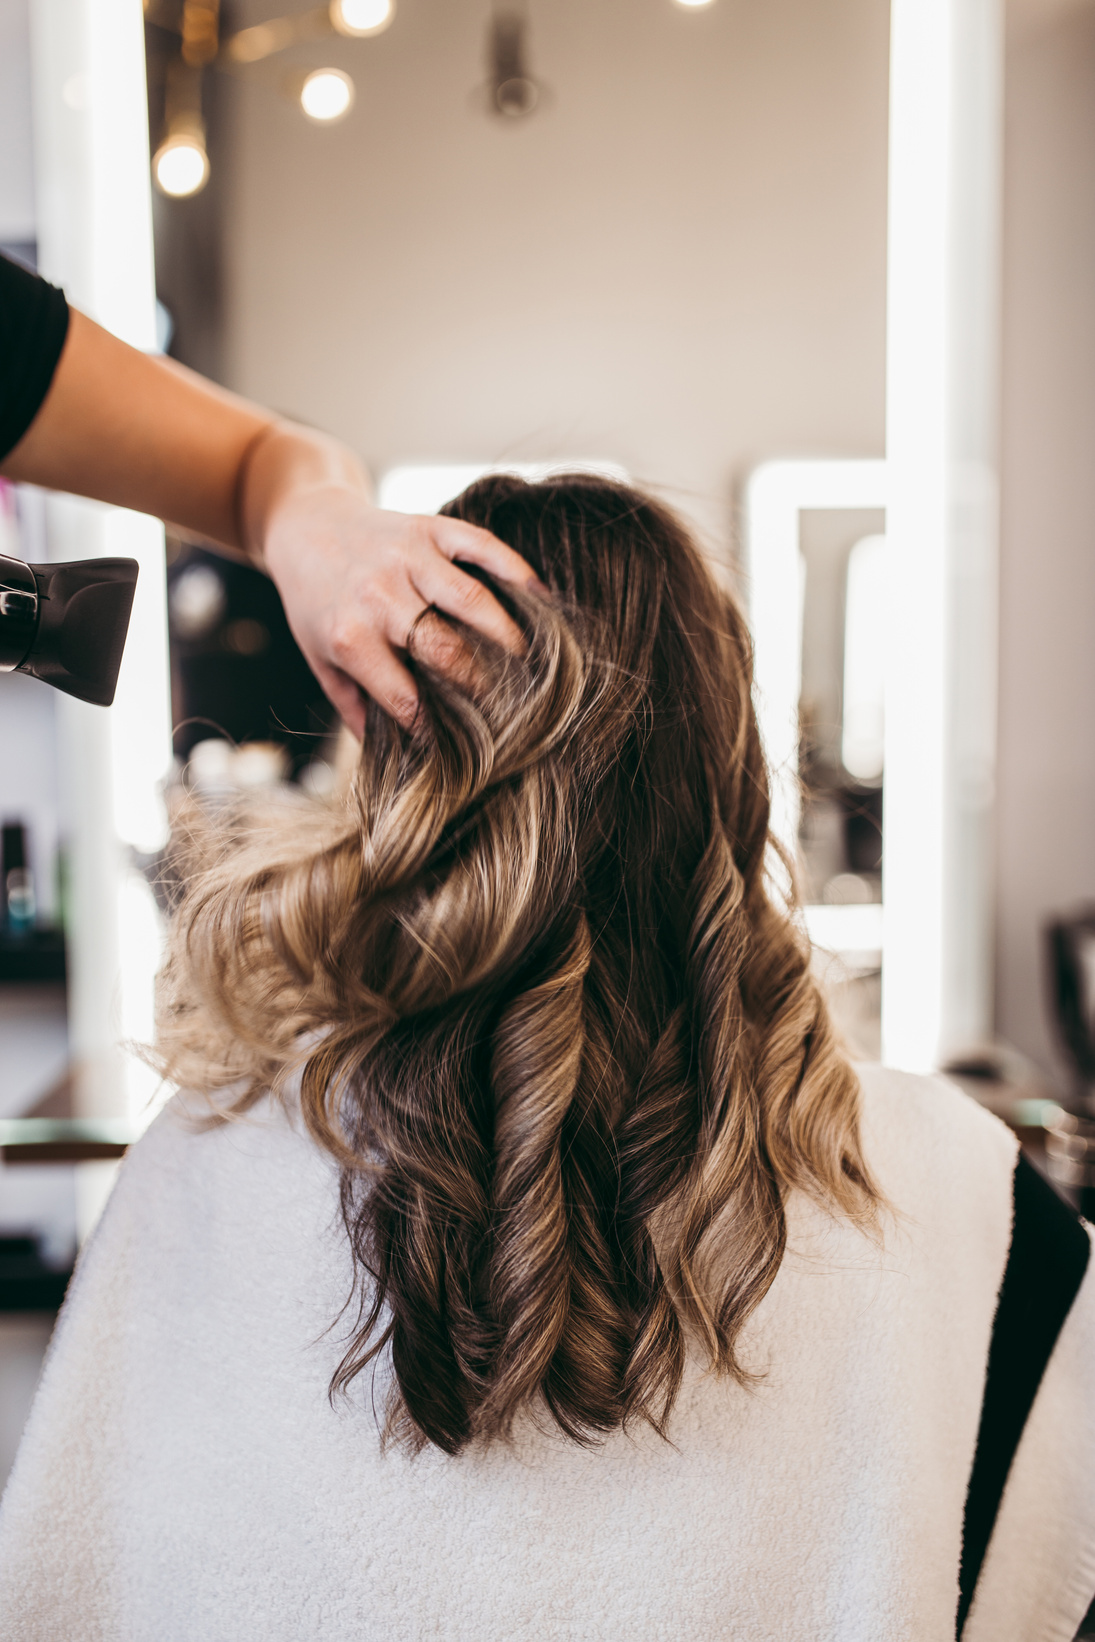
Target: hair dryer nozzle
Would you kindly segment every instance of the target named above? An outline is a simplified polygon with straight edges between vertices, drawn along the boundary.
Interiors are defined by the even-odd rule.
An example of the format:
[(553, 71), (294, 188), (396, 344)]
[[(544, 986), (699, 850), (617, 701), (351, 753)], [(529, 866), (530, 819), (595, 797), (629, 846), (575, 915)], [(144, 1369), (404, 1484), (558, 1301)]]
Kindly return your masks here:
[(138, 571), (136, 560), (119, 558), (78, 561), (64, 564), (30, 565), (0, 555), (0, 670), (19, 669), (79, 699), (107, 707), (112, 703), (129, 623)]

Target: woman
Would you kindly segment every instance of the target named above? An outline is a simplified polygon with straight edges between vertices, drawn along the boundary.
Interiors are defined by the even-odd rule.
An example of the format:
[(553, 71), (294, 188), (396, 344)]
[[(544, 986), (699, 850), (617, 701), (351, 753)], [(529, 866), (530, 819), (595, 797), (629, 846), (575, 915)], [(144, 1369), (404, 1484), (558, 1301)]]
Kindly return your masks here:
[(1071, 1636), (1095, 1587), (1095, 1407), (1081, 1370), (1095, 1337), (1087, 1232), (1022, 1165), (1009, 1131), (944, 1083), (849, 1068), (810, 973), (806, 938), (773, 896), (766, 777), (752, 706), (748, 633), (677, 520), (646, 496), (575, 476), (534, 486), (497, 478), (471, 488), (450, 512), (495, 533), (532, 566), (549, 591), (499, 591), (525, 638), (517, 656), (457, 634), (459, 678), (419, 665), (423, 710), (409, 734), (371, 707), (355, 790), (338, 806), (191, 822), (162, 1000), (161, 1063), (186, 1088), (134, 1149), (77, 1274), (0, 1518), (0, 1616), (11, 1639), (690, 1638), (930, 1642)]

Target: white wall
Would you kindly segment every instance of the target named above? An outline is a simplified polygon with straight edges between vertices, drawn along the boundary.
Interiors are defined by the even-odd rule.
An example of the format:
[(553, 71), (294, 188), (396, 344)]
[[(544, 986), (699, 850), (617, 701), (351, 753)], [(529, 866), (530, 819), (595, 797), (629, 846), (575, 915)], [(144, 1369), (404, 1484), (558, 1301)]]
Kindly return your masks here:
[[(317, 129), (259, 78), (236, 87), (231, 111), (226, 256), (228, 380), (245, 393), (340, 433), (378, 470), (407, 459), (547, 458), (584, 453), (617, 459), (639, 477), (667, 485), (721, 536), (727, 529), (732, 481), (756, 460), (771, 454), (881, 454), (883, 443), (888, 8), (879, 0), (727, 0), (692, 15), (664, 0), (532, 0), (532, 70), (549, 85), (548, 104), (526, 122), (493, 120), (477, 105), (488, 7), (480, 0), (402, 0), (391, 29), (371, 41), (321, 43), (297, 60), (344, 65), (357, 80), (357, 106), (341, 126)], [(244, 21), (265, 13), (253, 0)]]
[(26, 0), (0, 0), (0, 242), (7, 244), (32, 241), (35, 237), (33, 166), (31, 139), (29, 22)]
[(997, 877), (997, 1022), (1001, 1033), (1048, 1066), (1056, 1058), (1046, 1015), (1041, 927), (1047, 914), (1095, 897), (1095, 3), (1026, 2), (1008, 53), (1005, 200), (1000, 678)]

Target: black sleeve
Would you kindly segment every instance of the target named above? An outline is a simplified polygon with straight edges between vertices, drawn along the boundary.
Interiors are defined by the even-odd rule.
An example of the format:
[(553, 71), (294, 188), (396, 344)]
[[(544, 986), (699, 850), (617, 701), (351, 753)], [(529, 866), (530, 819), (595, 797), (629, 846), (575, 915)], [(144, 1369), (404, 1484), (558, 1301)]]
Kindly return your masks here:
[(66, 339), (70, 312), (63, 292), (7, 258), (0, 255), (0, 460), (6, 457), (27, 431), (47, 394)]
[(1013, 1182), (1014, 1217), (1009, 1255), (999, 1295), (990, 1346), (978, 1439), (966, 1500), (957, 1631), (960, 1638), (992, 1533), (1010, 1467), (1046, 1367), (1087, 1268), (1091, 1244), (1082, 1222), (1020, 1153)]

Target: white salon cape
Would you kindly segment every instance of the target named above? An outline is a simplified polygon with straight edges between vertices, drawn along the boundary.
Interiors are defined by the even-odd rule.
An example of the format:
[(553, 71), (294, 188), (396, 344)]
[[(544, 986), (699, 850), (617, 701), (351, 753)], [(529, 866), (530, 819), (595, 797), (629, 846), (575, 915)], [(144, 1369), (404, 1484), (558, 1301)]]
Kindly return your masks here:
[[(345, 1347), (351, 1270), (333, 1163), (269, 1100), (245, 1120), (202, 1130), (176, 1099), (131, 1152), (70, 1289), (0, 1514), (0, 1636), (7, 1642), (419, 1642), (954, 1642), (964, 1521), (986, 1401), (994, 1323), (1012, 1253), (1017, 1144), (1006, 1128), (944, 1082), (864, 1070), (864, 1138), (869, 1162), (892, 1206), (881, 1246), (803, 1200), (789, 1204), (789, 1253), (745, 1335), (745, 1360), (763, 1376), (752, 1390), (691, 1365), (665, 1441), (643, 1430), (586, 1450), (528, 1422), (513, 1443), (455, 1457), (382, 1448), (366, 1378), (332, 1404), (327, 1385)], [(1084, 1264), (1024, 1411), (962, 1634), (963, 1642), (1070, 1642), (1095, 1591), (1095, 1261)]]

